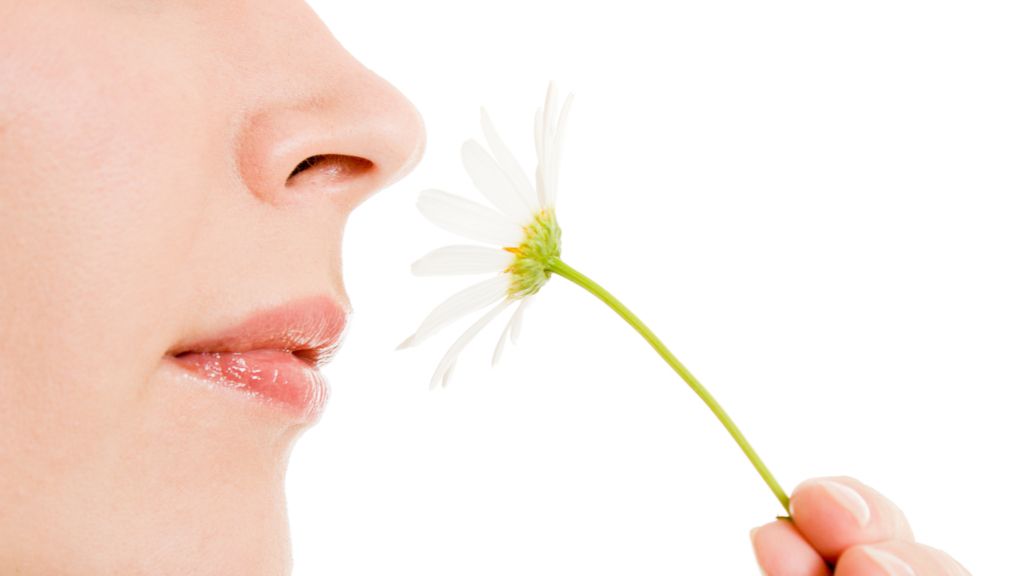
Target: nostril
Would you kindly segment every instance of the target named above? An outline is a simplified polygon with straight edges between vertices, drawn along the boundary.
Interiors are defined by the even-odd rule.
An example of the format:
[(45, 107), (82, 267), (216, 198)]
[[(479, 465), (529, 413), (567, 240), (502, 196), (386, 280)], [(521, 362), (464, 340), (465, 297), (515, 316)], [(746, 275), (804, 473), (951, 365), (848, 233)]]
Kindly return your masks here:
[(331, 180), (346, 179), (359, 176), (370, 171), (374, 165), (373, 161), (357, 156), (328, 154), (311, 156), (305, 159), (297, 165), (288, 177), (286, 184), (293, 184), (295, 179), (302, 173), (317, 173), (319, 177)]
[(288, 177), (289, 180), (294, 177), (300, 173), (313, 166), (323, 158), (323, 155), (318, 155), (307, 158), (300, 163), (296, 167)]

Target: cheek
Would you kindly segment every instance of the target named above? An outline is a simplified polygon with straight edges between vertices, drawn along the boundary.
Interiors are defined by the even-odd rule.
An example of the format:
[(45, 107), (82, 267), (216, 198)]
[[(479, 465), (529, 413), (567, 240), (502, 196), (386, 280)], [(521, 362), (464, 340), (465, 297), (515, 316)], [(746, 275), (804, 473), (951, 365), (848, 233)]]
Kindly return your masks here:
[(41, 55), (38, 61), (23, 64), (35, 73), (22, 75), (12, 94), (4, 94), (7, 120), (0, 120), (0, 316), (3, 320), (0, 341), (0, 411), (11, 411), (0, 418), (39, 418), (41, 413), (56, 423), (68, 415), (113, 415), (152, 374), (181, 315), (175, 297), (192, 279), (186, 266), (194, 236), (204, 220), (204, 203), (218, 183), (210, 181), (208, 164), (226, 152), (211, 149), (212, 143), (226, 140), (208, 120), (209, 104), (190, 91), (199, 84), (192, 71), (163, 68), (158, 54), (117, 54), (93, 44), (84, 52), (79, 44), (76, 52)]

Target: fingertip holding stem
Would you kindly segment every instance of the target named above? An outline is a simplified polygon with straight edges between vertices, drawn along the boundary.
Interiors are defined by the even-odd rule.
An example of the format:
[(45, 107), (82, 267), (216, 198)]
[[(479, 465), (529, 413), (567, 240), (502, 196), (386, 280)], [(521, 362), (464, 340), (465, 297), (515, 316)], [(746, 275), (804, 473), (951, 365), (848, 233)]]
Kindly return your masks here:
[(848, 512), (854, 519), (861, 528), (866, 527), (871, 520), (871, 513), (870, 508), (866, 500), (854, 489), (844, 484), (830, 480), (821, 480), (820, 485), (836, 504)]
[(823, 495), (831, 506), (842, 510), (861, 528), (868, 526), (872, 519), (871, 508), (866, 499), (856, 490), (847, 484), (831, 478), (817, 478), (803, 481), (794, 491), (789, 503), (789, 511), (791, 516), (795, 518), (796, 501), (814, 497), (815, 493)]

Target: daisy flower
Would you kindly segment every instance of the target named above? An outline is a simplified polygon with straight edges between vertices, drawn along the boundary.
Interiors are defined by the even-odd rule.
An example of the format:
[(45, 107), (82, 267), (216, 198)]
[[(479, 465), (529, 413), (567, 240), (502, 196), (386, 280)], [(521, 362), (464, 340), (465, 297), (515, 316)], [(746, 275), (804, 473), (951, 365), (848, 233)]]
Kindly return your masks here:
[(491, 362), (496, 363), (508, 338), (516, 342), (524, 308), (554, 273), (580, 286), (605, 303), (639, 333), (704, 402), (724, 426), (788, 513), (788, 496), (728, 415), (701, 383), (635, 314), (597, 283), (561, 260), (561, 232), (555, 216), (559, 160), (572, 94), (560, 106), (553, 82), (548, 88), (544, 109), (537, 111), (534, 128), (537, 157), (534, 186), (496, 132), (485, 110), (481, 109), (481, 123), (489, 151), (472, 139), (462, 147), (462, 161), (474, 184), (492, 206), (485, 205), (432, 188), (421, 193), (416, 206), (433, 223), (446, 230), (493, 246), (455, 245), (435, 249), (411, 265), (415, 275), (497, 274), (462, 290), (440, 303), (398, 348), (406, 348), (422, 342), (452, 322), (474, 312), (489, 308), (454, 342), (437, 367), (431, 379), (431, 389), (446, 385), (460, 352), (489, 323), (511, 305), (516, 307), (498, 340)]
[(521, 166), (498, 135), (486, 111), (481, 108), (481, 125), (489, 150), (475, 140), (467, 140), (462, 148), (462, 162), (475, 186), (492, 206), (485, 205), (436, 189), (423, 190), (416, 205), (426, 218), (444, 230), (494, 246), (454, 245), (437, 248), (412, 264), (412, 272), (417, 275), (455, 275), (493, 272), (497, 275), (463, 289), (439, 304), (426, 318), (415, 332), (398, 346), (402, 349), (422, 342), (452, 322), (484, 308), (491, 307), (457, 339), (439, 363), (431, 380), (431, 388), (447, 384), (459, 354), (480, 331), (506, 308), (515, 305), (515, 309), (499, 338), (492, 357), (492, 365), (499, 360), (506, 340), (517, 341), (525, 306), (551, 276), (551, 261), (561, 254), (561, 230), (555, 217), (559, 157), (572, 98), (571, 93), (562, 106), (558, 105), (557, 87), (551, 82), (543, 110), (538, 109), (535, 118), (535, 138), (537, 161), (534, 187)]

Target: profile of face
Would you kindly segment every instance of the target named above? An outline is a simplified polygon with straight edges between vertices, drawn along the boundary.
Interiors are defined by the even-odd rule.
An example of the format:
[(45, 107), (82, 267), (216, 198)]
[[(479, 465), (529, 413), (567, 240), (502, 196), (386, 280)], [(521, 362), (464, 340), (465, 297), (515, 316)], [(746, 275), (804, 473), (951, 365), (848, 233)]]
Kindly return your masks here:
[(290, 0), (158, 1), (144, 0), (0, 1), (0, 565), (7, 574), (286, 574), (292, 565), (283, 487), (287, 458), (296, 438), (316, 420), (322, 392), (310, 364), (338, 343), (348, 309), (341, 273), (341, 240), (347, 217), (367, 197), (407, 174), (422, 156), (425, 140), (421, 116), (397, 90), (349, 56), (305, 3)]

